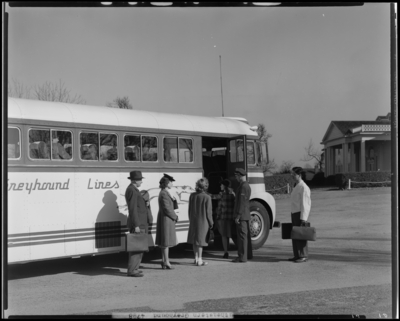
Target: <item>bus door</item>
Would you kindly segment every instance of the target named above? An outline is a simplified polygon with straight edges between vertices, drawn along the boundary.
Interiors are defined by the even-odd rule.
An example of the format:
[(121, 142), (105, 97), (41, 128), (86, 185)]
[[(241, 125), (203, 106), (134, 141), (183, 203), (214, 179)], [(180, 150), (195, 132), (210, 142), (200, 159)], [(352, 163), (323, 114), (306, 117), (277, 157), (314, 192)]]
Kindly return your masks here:
[(240, 168), (244, 169), (247, 174), (247, 156), (246, 135), (242, 136), (239, 136), (228, 139), (228, 148), (227, 171), (227, 177), (231, 182), (231, 186), (235, 192), (240, 183), (236, 179), (234, 175), (236, 168)]

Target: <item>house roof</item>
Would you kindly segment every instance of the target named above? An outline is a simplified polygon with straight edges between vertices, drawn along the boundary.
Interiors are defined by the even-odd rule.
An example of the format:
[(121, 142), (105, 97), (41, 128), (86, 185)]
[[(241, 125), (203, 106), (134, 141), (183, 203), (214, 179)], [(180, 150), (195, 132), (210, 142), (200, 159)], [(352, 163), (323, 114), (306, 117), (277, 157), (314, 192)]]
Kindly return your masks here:
[(384, 123), (390, 124), (390, 121), (332, 121), (333, 124), (344, 134), (345, 134), (351, 129), (362, 126), (362, 125), (377, 124), (386, 124)]
[(322, 142), (326, 141), (331, 128), (334, 126), (335, 127), (341, 132), (343, 136), (349, 133), (353, 129), (359, 127), (363, 125), (370, 125), (377, 124), (379, 125), (386, 124), (390, 125), (392, 123), (388, 120), (384, 120), (376, 121), (367, 120), (365, 121), (331, 121), (331, 122), (323, 138)]

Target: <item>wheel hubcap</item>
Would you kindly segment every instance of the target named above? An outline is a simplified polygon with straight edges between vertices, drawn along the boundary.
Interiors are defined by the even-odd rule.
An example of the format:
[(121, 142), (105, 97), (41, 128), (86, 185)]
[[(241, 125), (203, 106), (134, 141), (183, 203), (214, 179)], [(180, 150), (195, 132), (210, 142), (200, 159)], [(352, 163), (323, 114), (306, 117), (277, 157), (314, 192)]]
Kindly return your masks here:
[(254, 239), (256, 239), (261, 236), (263, 228), (263, 222), (262, 218), (260, 214), (256, 212), (252, 212), (251, 215), (251, 219), (249, 223), (250, 229), (251, 238)]

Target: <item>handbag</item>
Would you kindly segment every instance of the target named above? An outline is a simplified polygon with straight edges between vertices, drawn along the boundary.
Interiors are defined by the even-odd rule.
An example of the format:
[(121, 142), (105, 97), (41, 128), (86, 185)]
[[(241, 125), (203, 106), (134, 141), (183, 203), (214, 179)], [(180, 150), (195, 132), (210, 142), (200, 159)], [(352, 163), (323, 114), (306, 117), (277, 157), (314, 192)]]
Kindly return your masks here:
[(213, 240), (214, 240), (214, 233), (212, 229), (209, 229), (206, 235), (206, 243), (208, 243)]
[(173, 206), (174, 210), (178, 209), (179, 207), (178, 208), (178, 203), (176, 199), (173, 199)]
[(146, 252), (149, 250), (148, 243), (149, 242), (147, 233), (127, 233), (126, 236), (126, 251), (129, 252)]
[(316, 241), (316, 231), (315, 227), (299, 226), (293, 226), (292, 229), (291, 234), (291, 238), (295, 240), (299, 240)]

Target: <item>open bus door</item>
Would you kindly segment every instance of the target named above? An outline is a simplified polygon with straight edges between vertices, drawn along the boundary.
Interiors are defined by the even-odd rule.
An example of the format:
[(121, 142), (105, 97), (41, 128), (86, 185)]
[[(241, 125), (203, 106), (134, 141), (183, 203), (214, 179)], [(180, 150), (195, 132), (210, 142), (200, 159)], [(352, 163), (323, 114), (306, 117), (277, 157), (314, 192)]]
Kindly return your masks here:
[(235, 192), (240, 183), (236, 179), (234, 174), (236, 168), (240, 168), (244, 169), (247, 174), (247, 154), (246, 137), (245, 135), (239, 136), (228, 139), (227, 172), (227, 177), (231, 182), (231, 186)]

